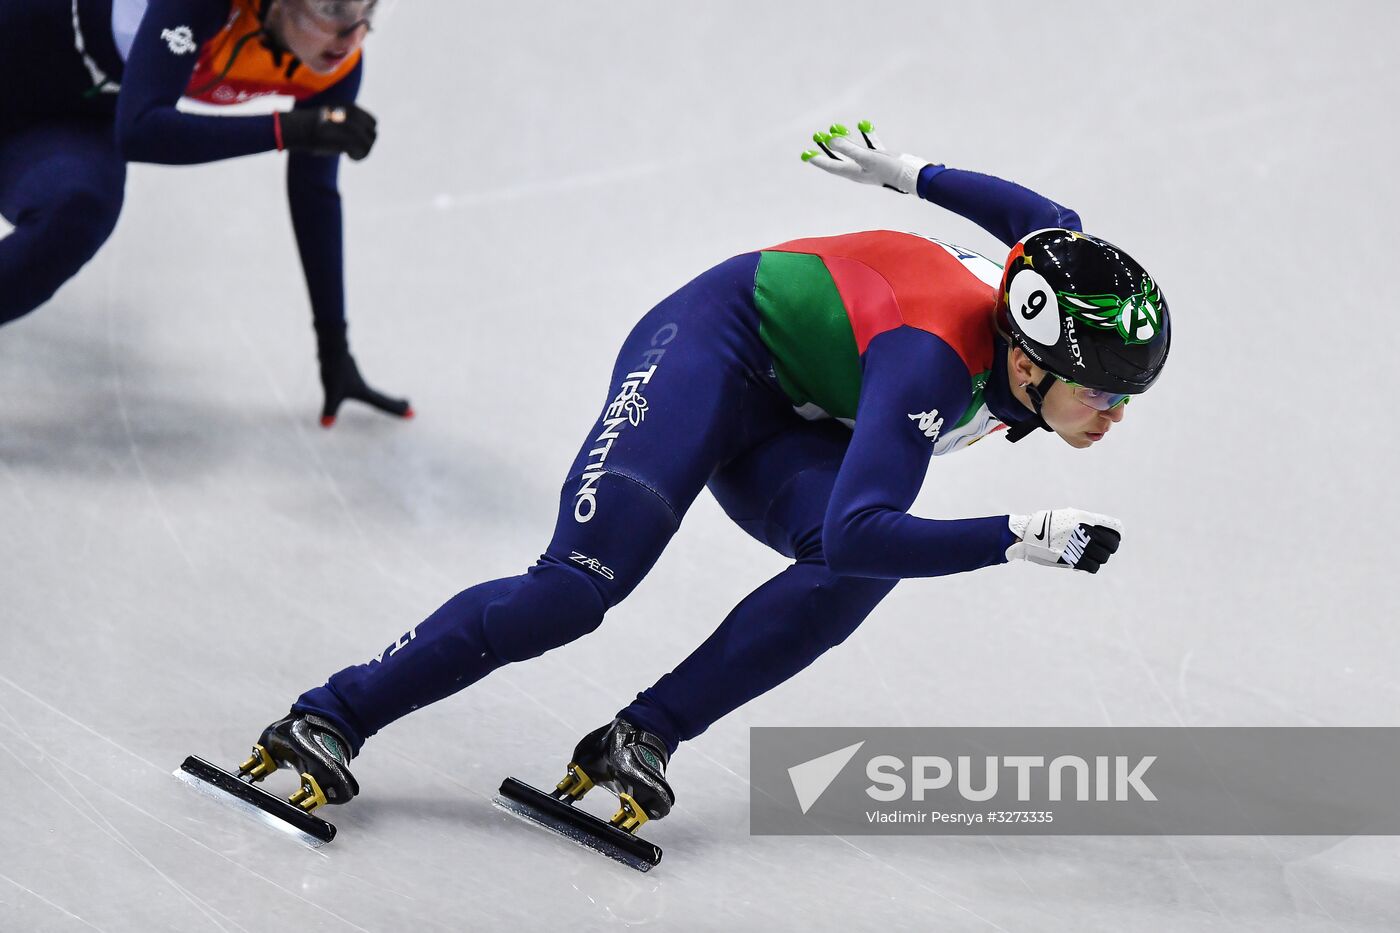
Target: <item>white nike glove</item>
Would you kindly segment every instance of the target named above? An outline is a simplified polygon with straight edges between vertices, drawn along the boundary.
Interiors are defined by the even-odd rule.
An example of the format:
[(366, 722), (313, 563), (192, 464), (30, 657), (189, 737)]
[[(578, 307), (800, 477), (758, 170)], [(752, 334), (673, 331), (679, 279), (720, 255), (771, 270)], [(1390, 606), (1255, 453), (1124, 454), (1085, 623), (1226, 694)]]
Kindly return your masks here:
[(840, 124), (832, 125), (829, 132), (818, 132), (812, 137), (821, 151), (809, 150), (802, 154), (803, 160), (830, 173), (864, 184), (880, 185), (905, 194), (915, 191), (919, 174), (930, 161), (908, 154), (892, 154), (886, 151), (874, 132), (870, 121), (862, 121), (858, 124), (861, 140), (855, 139), (846, 127)]
[(1009, 515), (1009, 528), (1020, 540), (1006, 550), (1007, 560), (1023, 559), (1046, 566), (1075, 569), (1094, 574), (1119, 547), (1123, 526), (1119, 520), (1108, 516), (1075, 509), (1041, 510), (1030, 516)]

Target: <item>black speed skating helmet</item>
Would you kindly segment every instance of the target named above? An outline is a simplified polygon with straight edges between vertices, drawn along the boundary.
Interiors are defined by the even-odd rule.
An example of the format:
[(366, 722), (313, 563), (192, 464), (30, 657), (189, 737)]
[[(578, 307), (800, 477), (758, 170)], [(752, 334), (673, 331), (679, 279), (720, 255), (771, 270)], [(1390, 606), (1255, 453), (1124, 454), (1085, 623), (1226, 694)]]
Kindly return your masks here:
[(1160, 289), (1142, 266), (1114, 245), (1096, 237), (1065, 229), (1045, 229), (1029, 234), (1012, 248), (1004, 269), (999, 296), (999, 320), (1009, 329), (1012, 340), (1040, 367), (1071, 383), (1110, 393), (1138, 394), (1147, 390), (1159, 377), (1170, 347), (1170, 322), (1167, 303)]

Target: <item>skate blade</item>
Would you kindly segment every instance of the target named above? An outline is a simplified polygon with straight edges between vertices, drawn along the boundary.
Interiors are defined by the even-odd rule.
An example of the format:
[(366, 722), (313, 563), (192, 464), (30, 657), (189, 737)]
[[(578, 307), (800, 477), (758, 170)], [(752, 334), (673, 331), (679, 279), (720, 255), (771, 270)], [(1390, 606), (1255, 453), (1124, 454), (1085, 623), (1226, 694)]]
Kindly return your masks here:
[(655, 845), (516, 779), (507, 777), (501, 786), (499, 795), (492, 799), (496, 807), (518, 818), (551, 831), (581, 846), (588, 848), (644, 873), (659, 864), (663, 851)]
[(267, 825), (287, 833), (306, 845), (317, 848), (333, 840), (336, 834), (335, 826), (289, 802), (245, 781), (197, 756), (189, 756), (173, 775), (205, 795), (229, 804), (254, 816)]

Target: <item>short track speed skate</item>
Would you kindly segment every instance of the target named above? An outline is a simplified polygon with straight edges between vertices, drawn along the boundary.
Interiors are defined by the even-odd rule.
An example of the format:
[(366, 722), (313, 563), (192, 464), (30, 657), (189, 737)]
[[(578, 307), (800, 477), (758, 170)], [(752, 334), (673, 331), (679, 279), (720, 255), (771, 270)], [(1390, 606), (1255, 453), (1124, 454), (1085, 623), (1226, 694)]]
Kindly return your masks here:
[[(664, 777), (669, 754), (663, 740), (620, 719), (588, 734), (578, 745), (564, 777), (551, 794), (509, 777), (502, 783), (496, 806), (643, 872), (659, 864), (663, 850), (635, 834), (648, 820), (664, 818), (674, 804), (674, 794)], [(595, 786), (606, 787), (617, 795), (620, 809), (606, 821), (575, 806)]]
[[(317, 716), (295, 713), (267, 727), (254, 745), (250, 756), (233, 773), (194, 755), (187, 758), (175, 775), (203, 792), (212, 788), (215, 796), (251, 808), (260, 815), (273, 818), (273, 825), (291, 832), (309, 845), (320, 846), (333, 840), (336, 827), (313, 813), (326, 804), (345, 804), (358, 793), (358, 785), (348, 768), (350, 745), (333, 725)], [(255, 786), (285, 764), (300, 775), (300, 787), (286, 799)]]

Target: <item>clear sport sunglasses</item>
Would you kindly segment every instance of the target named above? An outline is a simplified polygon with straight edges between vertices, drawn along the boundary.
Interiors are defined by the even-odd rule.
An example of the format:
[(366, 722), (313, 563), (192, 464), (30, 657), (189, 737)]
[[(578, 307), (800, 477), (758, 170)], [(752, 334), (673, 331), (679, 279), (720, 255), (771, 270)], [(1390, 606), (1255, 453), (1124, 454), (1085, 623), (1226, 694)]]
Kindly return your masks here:
[(1088, 407), (1101, 411), (1108, 411), (1128, 403), (1132, 396), (1126, 393), (1112, 393), (1101, 390), (1085, 387), (1056, 375), (1056, 379), (1070, 387), (1075, 399)]
[(363, 26), (370, 29), (379, 0), (293, 0), (291, 7), (311, 20), (317, 26), (332, 32), (342, 38), (350, 35)]

